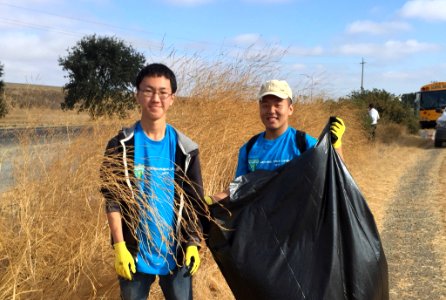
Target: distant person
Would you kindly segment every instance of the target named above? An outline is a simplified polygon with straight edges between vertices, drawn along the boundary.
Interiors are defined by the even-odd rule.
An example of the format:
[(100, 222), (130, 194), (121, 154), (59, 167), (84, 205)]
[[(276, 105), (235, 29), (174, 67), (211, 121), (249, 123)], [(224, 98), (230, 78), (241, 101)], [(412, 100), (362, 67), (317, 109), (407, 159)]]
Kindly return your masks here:
[[(302, 152), (312, 148), (316, 145), (317, 139), (301, 131), (299, 131), (289, 125), (289, 118), (294, 112), (292, 91), (287, 82), (282, 80), (271, 80), (264, 83), (261, 87), (258, 96), (260, 118), (265, 127), (265, 131), (254, 136), (245, 144), (240, 148), (238, 158), (238, 163), (236, 171), (236, 177), (258, 170), (274, 170), (302, 154)], [(332, 121), (331, 126), (332, 144), (338, 153), (342, 158), (342, 137), (345, 130), (345, 126), (342, 119), (336, 117)], [(205, 196), (206, 204), (211, 204), (219, 201), (225, 198), (229, 195), (229, 190), (210, 196)]]
[(373, 104), (369, 104), (368, 111), (369, 116), (371, 120), (371, 128), (370, 137), (373, 141), (375, 139), (376, 129), (377, 128), (378, 120), (380, 119), (379, 112), (375, 109)]
[(187, 211), (185, 201), (202, 201), (203, 196), (201, 171), (197, 144), (166, 122), (167, 112), (174, 102), (177, 84), (175, 75), (166, 65), (156, 63), (145, 66), (136, 77), (136, 99), (141, 109), (141, 118), (132, 127), (123, 129), (107, 143), (105, 158), (101, 171), (103, 186), (101, 190), (106, 202), (106, 209), (115, 255), (115, 267), (119, 280), (122, 299), (147, 299), (152, 284), (158, 276), (159, 283), (166, 299), (192, 299), (192, 277), (200, 265), (198, 249), (201, 234), (200, 227), (190, 217), (191, 213)]

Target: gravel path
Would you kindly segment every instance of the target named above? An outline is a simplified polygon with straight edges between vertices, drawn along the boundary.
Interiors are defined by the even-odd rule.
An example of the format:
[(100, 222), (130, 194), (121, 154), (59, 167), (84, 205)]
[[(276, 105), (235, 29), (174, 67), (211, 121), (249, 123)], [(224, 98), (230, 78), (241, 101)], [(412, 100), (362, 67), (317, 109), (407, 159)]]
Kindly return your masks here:
[(389, 277), (390, 299), (446, 299), (446, 266), (436, 243), (436, 238), (440, 235), (444, 235), (445, 227), (445, 219), (439, 210), (439, 204), (444, 203), (446, 187), (440, 184), (439, 176), (446, 176), (440, 172), (441, 165), (446, 163), (446, 149), (423, 149), (423, 153), (417, 165), (407, 170), (400, 180), (400, 186), (386, 213), (384, 226), (381, 235), (382, 240), (389, 267)]

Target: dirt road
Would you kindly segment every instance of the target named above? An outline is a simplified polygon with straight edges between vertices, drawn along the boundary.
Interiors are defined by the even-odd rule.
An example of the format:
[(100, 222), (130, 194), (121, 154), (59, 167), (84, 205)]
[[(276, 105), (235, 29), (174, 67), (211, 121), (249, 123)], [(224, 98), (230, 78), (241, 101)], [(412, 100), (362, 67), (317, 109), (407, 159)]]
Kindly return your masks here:
[(15, 128), (0, 128), (0, 193), (14, 185), (14, 163), (16, 167), (22, 165), (21, 161), (25, 159), (42, 159), (49, 162), (56, 152), (47, 150), (52, 146), (56, 145), (60, 146), (64, 144), (69, 143), (72, 138), (80, 134), (92, 131), (92, 128), (87, 126), (60, 126), (58, 127)]
[(386, 212), (384, 225), (381, 235), (389, 267), (389, 277), (390, 299), (446, 299), (446, 171), (446, 149), (436, 149), (432, 148), (426, 149), (416, 149), (420, 158), (415, 165), (410, 167), (401, 178), (397, 193), (392, 199)]

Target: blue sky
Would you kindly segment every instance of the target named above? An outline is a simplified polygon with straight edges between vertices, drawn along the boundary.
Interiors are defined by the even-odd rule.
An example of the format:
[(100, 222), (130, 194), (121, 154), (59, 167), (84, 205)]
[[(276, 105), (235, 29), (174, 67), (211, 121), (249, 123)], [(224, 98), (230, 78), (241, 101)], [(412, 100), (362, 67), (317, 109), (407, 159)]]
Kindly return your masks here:
[(361, 59), (365, 61), (363, 83), (365, 89), (380, 88), (395, 94), (417, 91), (421, 85), (434, 81), (446, 81), (446, 0), (412, 0), (372, 1), (264, 0), (162, 0), (130, 1), (100, 0), (87, 1), (43, 0), (0, 0), (0, 61), (4, 66), (4, 81), (11, 82), (63, 86), (67, 81), (57, 59), (67, 55), (67, 49), (74, 46), (82, 37), (92, 34), (114, 36), (125, 41), (144, 54), (149, 62), (154, 61), (169, 63), (167, 55), (172, 49), (184, 56), (198, 53), (204, 59), (216, 59), (219, 54), (242, 52), (249, 47), (255, 51), (269, 53), (273, 49), (282, 53), (277, 62), (278, 73), (270, 76), (288, 81), (296, 94), (308, 95), (312, 89), (315, 94), (321, 92), (330, 97), (344, 96), (361, 87)]

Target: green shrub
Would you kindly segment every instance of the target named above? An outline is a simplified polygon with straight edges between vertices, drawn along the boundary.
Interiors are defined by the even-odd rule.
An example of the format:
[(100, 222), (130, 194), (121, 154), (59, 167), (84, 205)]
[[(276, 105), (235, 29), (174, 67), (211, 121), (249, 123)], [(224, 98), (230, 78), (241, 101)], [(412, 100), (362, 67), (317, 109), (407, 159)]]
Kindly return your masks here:
[[(410, 105), (401, 101), (398, 97), (384, 90), (376, 89), (371, 90), (353, 91), (347, 98), (342, 100), (350, 100), (357, 104), (366, 112), (369, 104), (373, 104), (380, 114), (381, 121), (405, 125), (410, 133), (415, 133), (419, 130), (418, 120), (413, 111), (413, 107)], [(366, 115), (364, 118), (364, 126), (369, 126), (369, 121)]]

